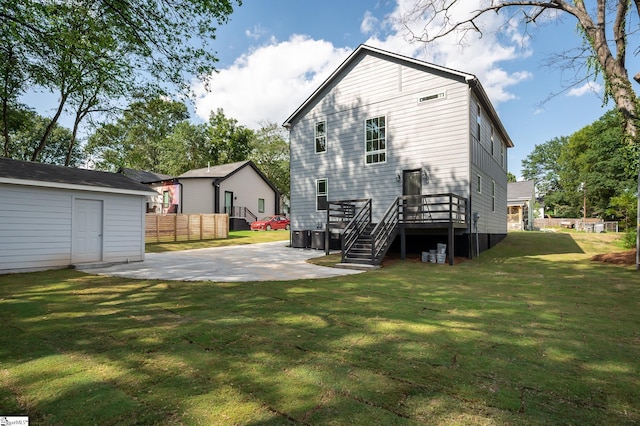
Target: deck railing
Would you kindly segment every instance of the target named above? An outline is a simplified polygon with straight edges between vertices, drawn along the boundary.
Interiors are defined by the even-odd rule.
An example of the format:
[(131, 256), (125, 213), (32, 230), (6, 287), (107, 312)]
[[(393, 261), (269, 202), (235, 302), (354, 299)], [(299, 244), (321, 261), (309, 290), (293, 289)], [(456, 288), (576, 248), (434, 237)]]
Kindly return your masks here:
[(356, 242), (358, 238), (371, 223), (372, 216), (371, 201), (370, 199), (368, 200), (352, 200), (347, 202), (348, 204), (344, 204), (344, 202), (338, 202), (333, 204), (346, 206), (350, 204), (348, 216), (353, 212), (353, 216), (346, 225), (342, 234), (342, 260), (344, 261), (346, 255), (351, 249)]
[(464, 197), (451, 193), (445, 193), (441, 194), (436, 194), (399, 197), (398, 206), (399, 222), (403, 224), (453, 223), (466, 223), (466, 207), (467, 201)]
[(389, 207), (387, 211), (380, 221), (376, 225), (371, 233), (372, 239), (372, 249), (371, 260), (373, 264), (379, 263), (382, 259), (396, 235), (398, 230), (399, 218), (399, 207), (400, 197), (398, 197)]
[(248, 209), (248, 208), (240, 206), (235, 206), (231, 207), (225, 207), (225, 213), (229, 215), (230, 218), (243, 218), (249, 222), (249, 223), (253, 222), (257, 220), (257, 216)]

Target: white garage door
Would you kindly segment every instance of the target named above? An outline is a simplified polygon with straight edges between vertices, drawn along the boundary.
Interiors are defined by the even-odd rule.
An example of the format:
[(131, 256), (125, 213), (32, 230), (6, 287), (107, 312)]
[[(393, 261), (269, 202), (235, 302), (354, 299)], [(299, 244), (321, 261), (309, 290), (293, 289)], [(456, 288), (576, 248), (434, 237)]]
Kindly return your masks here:
[(74, 204), (73, 223), (73, 245), (72, 262), (77, 263), (96, 262), (102, 260), (103, 230), (103, 202), (99, 200), (76, 199)]

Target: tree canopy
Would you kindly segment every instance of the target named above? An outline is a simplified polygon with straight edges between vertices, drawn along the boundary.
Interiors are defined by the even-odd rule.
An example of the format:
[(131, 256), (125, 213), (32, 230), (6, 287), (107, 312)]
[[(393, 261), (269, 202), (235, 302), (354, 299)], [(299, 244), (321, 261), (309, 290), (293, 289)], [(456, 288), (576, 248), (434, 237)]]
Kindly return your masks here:
[(215, 68), (216, 59), (211, 43), (215, 38), (216, 26), (225, 23), (239, 0), (78, 0), (72, 2), (61, 0), (8, 0), (0, 3), (0, 98), (2, 104), (2, 133), (5, 148), (3, 154), (7, 156), (10, 134), (7, 130), (9, 109), (16, 107), (19, 97), (30, 88), (58, 95), (58, 103), (41, 139), (32, 149), (30, 160), (37, 161), (48, 142), (49, 136), (61, 115), (66, 111), (75, 117), (74, 138), (79, 124), (89, 113), (109, 109), (110, 104), (139, 91), (146, 93), (184, 92), (193, 77), (206, 80)]
[[(627, 214), (634, 209), (628, 209), (628, 195), (633, 193), (637, 163), (637, 153), (634, 147), (625, 143), (623, 136), (623, 120), (617, 109), (608, 112), (595, 122), (581, 129), (570, 136), (554, 138), (537, 146), (522, 162), (524, 179), (535, 181), (539, 195), (544, 196), (546, 212), (561, 217), (597, 216), (603, 218), (617, 218), (628, 219)], [(583, 211), (586, 204), (587, 212)]]

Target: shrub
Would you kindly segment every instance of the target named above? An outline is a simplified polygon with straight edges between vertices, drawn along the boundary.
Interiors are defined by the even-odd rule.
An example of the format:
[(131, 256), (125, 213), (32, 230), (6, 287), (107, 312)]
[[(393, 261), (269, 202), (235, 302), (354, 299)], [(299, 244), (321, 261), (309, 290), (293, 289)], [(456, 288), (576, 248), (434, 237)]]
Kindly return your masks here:
[(636, 238), (637, 232), (636, 228), (631, 228), (627, 230), (628, 231), (624, 234), (623, 241), (623, 247), (627, 249), (634, 249), (636, 246)]

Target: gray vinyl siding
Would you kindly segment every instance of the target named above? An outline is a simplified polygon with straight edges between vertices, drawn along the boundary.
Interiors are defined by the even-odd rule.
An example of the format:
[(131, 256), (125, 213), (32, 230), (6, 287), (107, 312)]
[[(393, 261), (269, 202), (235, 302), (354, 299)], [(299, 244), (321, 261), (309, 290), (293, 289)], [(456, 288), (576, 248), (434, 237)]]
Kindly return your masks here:
[(72, 239), (73, 203), (76, 198), (103, 200), (103, 262), (132, 261), (144, 260), (144, 209), (145, 197), (142, 196), (81, 191), (2, 184), (0, 188), (0, 196), (4, 202), (0, 204), (0, 271), (42, 269), (70, 266), (72, 262)]
[[(507, 207), (506, 147), (504, 166), (502, 162), (500, 146), (506, 143), (494, 129), (494, 142), (493, 156), (491, 152), (491, 124), (486, 111), (482, 108), (481, 131), (479, 142), (476, 128), (477, 106), (477, 100), (472, 96), (470, 109), (471, 135), (471, 152), (472, 200), (471, 211), (480, 213), (480, 219), (478, 223), (478, 233), (502, 234), (507, 232)], [(475, 178), (479, 174), (482, 178), (482, 193), (477, 195)], [(495, 211), (492, 211), (492, 181), (495, 181), (496, 188)]]
[[(181, 213), (188, 214), (199, 214), (214, 213), (214, 205), (215, 195), (213, 183), (213, 179), (209, 178), (185, 178), (180, 180), (182, 187), (182, 209)], [(225, 194), (221, 193), (222, 201)]]
[(144, 197), (128, 195), (110, 195), (103, 198), (104, 202), (104, 214), (103, 218), (104, 226), (103, 241), (104, 253), (104, 261), (117, 262), (143, 260), (144, 256), (145, 236), (145, 218), (144, 213), (146, 209)]
[[(327, 213), (315, 211), (315, 179), (328, 178), (328, 200), (372, 198), (374, 221), (381, 217), (395, 198), (402, 194), (402, 183), (395, 179), (404, 170), (423, 168), (429, 175), (429, 184), (423, 183), (423, 194), (452, 192), (468, 198), (469, 178), (469, 104), (468, 86), (465, 82), (422, 70), (391, 59), (383, 59), (373, 55), (364, 55), (356, 60), (317, 97), (318, 101), (301, 114), (291, 127), (291, 207), (292, 229), (313, 229), (324, 224)], [(387, 163), (365, 165), (364, 123), (366, 119), (385, 115), (387, 128)], [(316, 156), (314, 148), (314, 122), (327, 120), (327, 152)], [(419, 104), (417, 99), (438, 92), (446, 92), (446, 97)]]
[(45, 268), (70, 265), (71, 261), (71, 223), (72, 208), (71, 197), (61, 191), (53, 190), (46, 190), (9, 185), (0, 185), (0, 196), (3, 201), (0, 205), (0, 270), (7, 269), (23, 269), (37, 267)]

